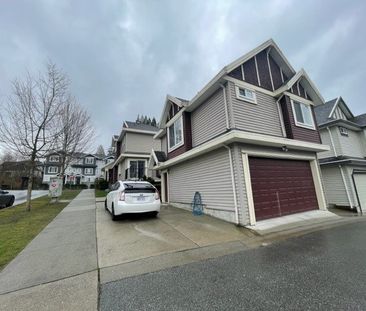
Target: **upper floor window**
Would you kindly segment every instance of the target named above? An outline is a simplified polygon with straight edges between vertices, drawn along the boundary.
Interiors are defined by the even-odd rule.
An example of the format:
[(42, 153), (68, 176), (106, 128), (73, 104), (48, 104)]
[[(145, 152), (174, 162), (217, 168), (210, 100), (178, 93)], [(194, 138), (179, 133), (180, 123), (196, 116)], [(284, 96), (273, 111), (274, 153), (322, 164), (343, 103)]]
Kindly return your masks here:
[(48, 173), (58, 173), (58, 167), (51, 166), (49, 167), (48, 168)]
[(85, 160), (85, 164), (94, 164), (94, 158), (92, 157), (86, 157)]
[(292, 101), (292, 106), (294, 114), (295, 122), (297, 126), (303, 127), (311, 129), (315, 129), (314, 121), (313, 118), (311, 105), (295, 101)]
[(49, 158), (49, 162), (59, 162), (59, 156), (57, 155), (51, 155)]
[(84, 171), (86, 175), (92, 175), (93, 173), (93, 168), (85, 168), (85, 171)]
[(184, 144), (183, 131), (183, 118), (181, 115), (168, 129), (168, 131), (169, 151), (171, 151), (175, 149)]
[(339, 127), (340, 133), (342, 136), (347, 136), (348, 138), (349, 134), (348, 133), (348, 129), (344, 127)]
[(236, 86), (236, 96), (238, 99), (247, 101), (252, 103), (256, 103), (256, 95), (254, 91), (247, 88)]

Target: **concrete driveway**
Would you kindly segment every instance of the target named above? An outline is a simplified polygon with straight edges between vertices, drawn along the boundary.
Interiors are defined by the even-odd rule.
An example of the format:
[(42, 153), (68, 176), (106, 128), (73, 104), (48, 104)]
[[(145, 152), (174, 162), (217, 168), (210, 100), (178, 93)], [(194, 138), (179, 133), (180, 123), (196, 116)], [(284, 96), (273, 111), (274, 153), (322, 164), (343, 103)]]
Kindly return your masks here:
[[(161, 261), (164, 255), (182, 254), (187, 257), (187, 251), (199, 250), (202, 257), (202, 249), (216, 245), (225, 245), (225, 249), (215, 250), (220, 256), (222, 252), (231, 252), (227, 248), (230, 242), (236, 241), (235, 245), (231, 245), (233, 251), (239, 251), (245, 248), (243, 242), (254, 235), (248, 230), (208, 216), (193, 216), (191, 212), (169, 206), (163, 207), (157, 218), (146, 215), (136, 215), (124, 216), (116, 221), (112, 221), (109, 213), (104, 208), (104, 203), (97, 203), (96, 219), (97, 227), (98, 264), (101, 271), (101, 280), (107, 282), (117, 279), (118, 274), (124, 270), (123, 275), (131, 270), (131, 265), (138, 264), (138, 269), (142, 269), (143, 262), (151, 268), (151, 259), (156, 258)], [(211, 257), (215, 254), (208, 254), (206, 249), (207, 256)], [(190, 254), (191, 259), (195, 262), (194, 256)], [(179, 261), (176, 257), (173, 261)]]

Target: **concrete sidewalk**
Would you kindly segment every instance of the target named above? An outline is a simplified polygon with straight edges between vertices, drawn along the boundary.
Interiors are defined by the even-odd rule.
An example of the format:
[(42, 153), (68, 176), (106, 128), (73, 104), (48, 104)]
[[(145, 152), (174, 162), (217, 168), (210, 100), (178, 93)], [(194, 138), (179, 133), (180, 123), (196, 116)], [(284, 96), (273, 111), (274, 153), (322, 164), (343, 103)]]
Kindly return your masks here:
[(4, 269), (0, 274), (0, 307), (9, 310), (47, 310), (51, 309), (74, 310), (92, 310), (97, 308), (98, 267), (96, 241), (95, 201), (94, 190), (83, 190), (36, 238), (11, 262)]

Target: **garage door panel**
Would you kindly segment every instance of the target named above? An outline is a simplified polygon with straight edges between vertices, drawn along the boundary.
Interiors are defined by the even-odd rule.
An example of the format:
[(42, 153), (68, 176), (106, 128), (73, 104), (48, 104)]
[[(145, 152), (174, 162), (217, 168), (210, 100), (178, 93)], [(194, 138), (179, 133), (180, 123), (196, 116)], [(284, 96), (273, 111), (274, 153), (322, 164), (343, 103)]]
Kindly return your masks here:
[(366, 173), (355, 173), (354, 175), (354, 179), (358, 197), (359, 201), (360, 201), (361, 207), (364, 213), (366, 210)]
[(317, 209), (318, 205), (316, 195), (312, 174), (309, 162), (305, 161), (283, 160), (259, 158), (250, 157), (249, 160), (252, 184), (254, 206), (257, 220), (259, 220), (291, 214), (305, 211)]

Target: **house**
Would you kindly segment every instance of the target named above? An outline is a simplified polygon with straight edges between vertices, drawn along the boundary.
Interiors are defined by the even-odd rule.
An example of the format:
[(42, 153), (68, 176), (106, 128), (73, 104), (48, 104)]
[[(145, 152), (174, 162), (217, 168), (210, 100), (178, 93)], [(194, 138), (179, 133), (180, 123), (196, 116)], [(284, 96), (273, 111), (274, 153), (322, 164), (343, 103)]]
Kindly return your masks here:
[[(29, 159), (22, 161), (6, 161), (0, 164), (0, 188), (5, 189), (16, 190), (20, 190), (24, 189), (28, 186), (29, 172), (31, 167)], [(33, 184), (35, 188), (41, 185), (43, 171), (42, 173), (42, 163), (37, 161), (34, 176)]]
[(314, 118), (314, 107), (325, 103), (323, 98), (305, 70), (295, 71), (272, 38), (225, 67), (215, 76), (190, 101), (167, 95), (160, 122), (160, 129), (154, 138), (161, 142), (161, 152), (152, 152), (151, 158), (154, 162), (154, 169), (159, 170), (162, 175), (162, 200), (175, 206), (190, 209), (195, 193), (200, 192), (204, 213), (241, 225), (255, 225), (257, 221), (312, 210), (327, 210), (316, 153), (329, 150), (329, 146), (323, 145)]
[(328, 203), (335, 206), (343, 207), (347, 207), (361, 213), (366, 210), (366, 113), (355, 117), (341, 96), (315, 108), (316, 117), (322, 140), (326, 144), (331, 146), (329, 151), (323, 152), (318, 155), (320, 163), (326, 196)]
[(148, 169), (148, 162), (152, 149), (159, 151), (161, 147), (160, 142), (153, 139), (154, 135), (158, 132), (159, 128), (151, 125), (136, 122), (124, 121), (121, 132), (117, 139), (114, 135), (112, 141), (112, 147), (115, 152), (115, 161), (107, 165), (104, 170), (109, 170), (107, 174), (111, 183), (118, 181), (116, 180), (142, 179), (144, 176), (159, 180), (159, 175), (154, 171)]
[[(65, 178), (64, 180), (65, 184), (73, 184), (77, 185), (82, 184), (88, 184), (86, 185), (94, 184), (95, 178), (103, 178), (102, 169), (106, 162), (106, 158), (101, 158), (93, 154), (81, 153), (75, 153), (72, 158), (67, 162), (69, 162), (65, 170)], [(54, 152), (47, 155), (45, 160), (44, 167), (43, 183), (49, 183), (51, 178), (55, 177), (60, 175), (61, 171), (63, 152)]]

